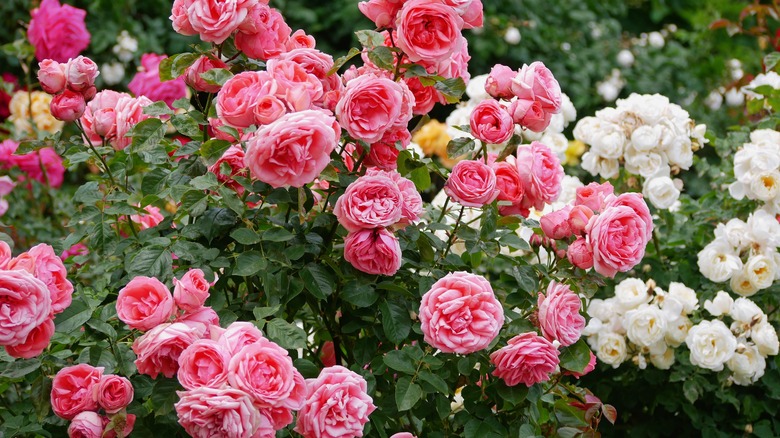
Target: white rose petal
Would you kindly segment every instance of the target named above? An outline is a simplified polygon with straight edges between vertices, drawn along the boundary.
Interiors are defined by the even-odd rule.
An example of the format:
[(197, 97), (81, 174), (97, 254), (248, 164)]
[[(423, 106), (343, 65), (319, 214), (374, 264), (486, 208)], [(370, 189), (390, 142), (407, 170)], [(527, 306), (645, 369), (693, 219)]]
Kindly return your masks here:
[(742, 261), (734, 252), (733, 248), (725, 241), (716, 239), (701, 250), (698, 254), (698, 266), (700, 271), (705, 277), (714, 282), (723, 282), (729, 280), (736, 274), (741, 272), (742, 268)]
[(704, 303), (704, 307), (708, 312), (714, 316), (728, 315), (731, 311), (734, 301), (729, 294), (724, 291), (719, 291), (716, 295), (713, 300), (706, 300)]
[(752, 327), (751, 334), (751, 339), (755, 344), (762, 355), (766, 356), (773, 355), (771, 356), (777, 355), (780, 348), (780, 342), (776, 330), (770, 323), (763, 321)]
[(666, 330), (666, 320), (662, 311), (656, 305), (645, 305), (636, 309), (628, 311), (625, 315), (623, 324), (626, 329), (628, 339), (635, 344), (644, 347), (650, 347), (663, 340)]
[(766, 364), (766, 360), (759, 352), (758, 348), (754, 345), (740, 345), (733, 357), (727, 362), (727, 366), (733, 373), (731, 377), (736, 384), (744, 386), (750, 385), (754, 383), (764, 375)]
[(634, 309), (644, 304), (649, 303), (652, 298), (652, 295), (648, 293), (648, 286), (642, 280), (635, 278), (627, 278), (615, 286), (615, 298), (617, 303), (623, 311)]
[(747, 298), (742, 297), (735, 300), (731, 308), (730, 316), (736, 321), (746, 324), (751, 323), (754, 319), (759, 320), (765, 320), (763, 311), (751, 300)]
[(613, 368), (617, 368), (622, 362), (626, 360), (627, 354), (627, 349), (625, 339), (623, 336), (613, 332), (605, 332), (598, 335), (598, 345), (596, 351), (596, 355), (599, 361), (613, 366)]
[(712, 370), (713, 371), (721, 371), (725, 363), (734, 355), (737, 343), (736, 339), (732, 333), (721, 320), (715, 320), (713, 321), (703, 321), (689, 329), (689, 331), (685, 341), (690, 351), (690, 360), (693, 365)]

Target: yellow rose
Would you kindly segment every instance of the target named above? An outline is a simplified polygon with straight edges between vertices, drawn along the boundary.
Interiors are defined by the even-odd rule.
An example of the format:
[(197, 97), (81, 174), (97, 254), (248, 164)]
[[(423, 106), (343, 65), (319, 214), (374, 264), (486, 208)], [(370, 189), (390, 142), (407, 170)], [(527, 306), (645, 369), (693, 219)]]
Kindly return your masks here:
[(23, 134), (31, 135), (33, 132), (31, 125), (31, 120), (38, 130), (50, 133), (54, 133), (60, 130), (64, 126), (64, 122), (57, 120), (51, 115), (50, 108), (52, 96), (47, 93), (40, 91), (26, 92), (28, 91), (17, 91), (13, 96), (9, 104), (10, 114), (9, 120), (13, 123), (18, 135)]
[(579, 164), (579, 158), (586, 150), (586, 145), (582, 141), (576, 140), (569, 141), (568, 149), (565, 152), (565, 162), (564, 164), (573, 166)]
[(411, 139), (420, 146), (426, 156), (438, 156), (442, 164), (448, 168), (452, 168), (457, 161), (449, 158), (447, 155), (447, 146), (451, 138), (447, 133), (447, 125), (436, 120), (431, 120), (417, 131)]

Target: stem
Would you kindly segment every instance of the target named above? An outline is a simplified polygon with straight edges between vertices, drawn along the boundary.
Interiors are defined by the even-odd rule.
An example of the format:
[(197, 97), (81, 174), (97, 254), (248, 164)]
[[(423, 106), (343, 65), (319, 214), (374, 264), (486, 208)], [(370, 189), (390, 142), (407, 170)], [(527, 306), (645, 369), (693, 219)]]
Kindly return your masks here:
[(454, 242), (457, 230), (461, 222), (465, 208), (463, 205), (460, 210), (459, 215), (453, 228), (453, 230), (449, 237), (447, 246), (443, 255), (441, 259), (446, 258), (450, 250), (452, 245)]
[(85, 139), (85, 142), (94, 155), (99, 159), (103, 166), (111, 182), (113, 187), (119, 188), (126, 192), (128, 190), (120, 186), (116, 181), (107, 163), (102, 155), (98, 153), (92, 144), (83, 127), (79, 119), (74, 122)]
[(448, 205), (451, 199), (448, 195), (445, 200), (445, 202), (442, 208), (441, 214), (440, 215), (436, 222), (439, 223), (442, 221), (446, 213)]
[(655, 229), (653, 229), (652, 234), (653, 242), (659, 259), (662, 259), (662, 255), (661, 252), (659, 239), (658, 237)]

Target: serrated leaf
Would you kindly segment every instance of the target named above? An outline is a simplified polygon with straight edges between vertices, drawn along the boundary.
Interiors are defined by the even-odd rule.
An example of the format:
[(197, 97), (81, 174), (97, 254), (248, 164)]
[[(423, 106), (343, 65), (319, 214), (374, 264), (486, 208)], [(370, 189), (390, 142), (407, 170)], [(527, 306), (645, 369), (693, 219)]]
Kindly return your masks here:
[(416, 370), (415, 364), (412, 358), (407, 355), (403, 350), (392, 350), (387, 352), (383, 358), (383, 362), (390, 368), (397, 371), (411, 375), (415, 374)]
[(131, 152), (138, 153), (150, 151), (158, 147), (161, 141), (165, 136), (166, 130), (166, 126), (160, 119), (154, 118), (149, 118), (137, 124), (128, 135), (132, 134), (132, 138)]
[(433, 86), (444, 96), (448, 103), (458, 103), (465, 92), (466, 88), (465, 82), (462, 78), (458, 77), (456, 78), (450, 78), (439, 81)]
[(198, 190), (210, 190), (214, 188), (219, 185), (219, 183), (215, 174), (209, 172), (203, 175), (197, 177), (191, 180), (190, 183), (191, 186)]
[(582, 373), (590, 361), (591, 353), (586, 341), (581, 338), (578, 342), (572, 345), (562, 348), (559, 357), (561, 367), (573, 372)]
[(212, 139), (202, 144), (200, 148), (200, 155), (206, 160), (207, 164), (211, 165), (215, 162), (221, 158), (225, 151), (231, 146), (230, 142), (224, 140)]
[(766, 70), (769, 71), (774, 70), (775, 66), (780, 62), (780, 52), (772, 52), (764, 57), (764, 63), (766, 67)]
[(233, 239), (237, 242), (244, 245), (252, 245), (260, 242), (260, 235), (256, 231), (246, 228), (239, 228), (233, 230), (230, 234)]
[(451, 140), (450, 141), (447, 146), (447, 154), (449, 158), (453, 159), (464, 155), (474, 150), (476, 144), (473, 138), (467, 137), (458, 137)]
[(318, 299), (322, 300), (333, 293), (335, 281), (334, 277), (325, 266), (313, 263), (308, 263), (301, 271), (300, 275), (307, 290)]
[(163, 59), (158, 67), (159, 71), (160, 81), (163, 82), (175, 79), (182, 75), (188, 67), (194, 63), (201, 55), (194, 53), (182, 53)]
[(333, 66), (327, 73), (328, 76), (335, 74), (339, 69), (351, 59), (362, 52), (358, 49), (353, 47), (349, 50), (347, 54), (336, 59)]
[(172, 273), (172, 259), (170, 250), (161, 246), (150, 246), (142, 249), (133, 256), (126, 260), (125, 268), (129, 274), (136, 276), (141, 275), (155, 277), (163, 281), (171, 277)]
[(147, 106), (143, 108), (143, 113), (147, 115), (158, 117), (159, 116), (164, 116), (175, 114), (164, 101), (157, 101), (152, 104)]
[(418, 384), (411, 382), (410, 377), (404, 376), (399, 379), (396, 385), (395, 396), (396, 403), (399, 411), (406, 411), (412, 408), (423, 396), (423, 391)]
[(171, 123), (178, 132), (183, 135), (190, 138), (195, 138), (201, 136), (201, 128), (197, 121), (189, 114), (185, 113), (186, 114), (178, 114), (171, 117)]
[(432, 183), (430, 173), (427, 167), (423, 166), (415, 169), (410, 173), (409, 179), (414, 183), (417, 190), (422, 192), (426, 190), (430, 187)]
[(340, 297), (345, 301), (357, 307), (362, 308), (368, 307), (374, 304), (378, 298), (379, 294), (375, 290), (370, 284), (363, 284), (355, 280), (353, 280), (344, 285)]
[(167, 179), (170, 174), (170, 171), (161, 167), (157, 167), (144, 175), (141, 186), (141, 190), (144, 195), (156, 195), (160, 193), (164, 186)]
[(266, 333), (269, 339), (275, 342), (284, 348), (289, 349), (306, 348), (306, 332), (295, 324), (292, 324), (280, 318), (276, 318), (266, 323)]
[(422, 370), (418, 376), (420, 380), (429, 384), (440, 394), (449, 394), (450, 390), (448, 385), (444, 379), (437, 375), (429, 371)]
[(368, 56), (369, 60), (375, 64), (379, 68), (387, 70), (392, 70), (394, 67), (394, 58), (393, 53), (388, 47), (382, 46), (378, 46), (368, 51)]
[(55, 324), (57, 332), (69, 333), (82, 327), (91, 317), (93, 311), (86, 302), (81, 299), (74, 299), (69, 307), (55, 317)]
[(385, 37), (380, 33), (375, 31), (369, 30), (361, 30), (354, 32), (357, 38), (361, 45), (368, 48), (382, 46), (384, 45)]
[(255, 307), (252, 312), (256, 320), (262, 320), (272, 315), (277, 314), (281, 306), (279, 305), (269, 307)]
[(411, 320), (407, 311), (395, 303), (384, 302), (380, 304), (380, 309), (382, 316), (382, 323), (384, 332), (387, 338), (395, 344), (401, 344), (407, 337), (411, 329)]
[(253, 275), (257, 273), (261, 270), (267, 268), (267, 260), (259, 251), (249, 251), (240, 254), (236, 260), (236, 265), (233, 271), (233, 275), (242, 276), (244, 277)]
[(515, 385), (517, 386), (508, 386), (502, 381), (498, 381), (496, 384), (498, 395), (504, 400), (508, 402), (513, 405), (517, 405), (525, 401), (526, 397), (528, 393), (528, 388), (525, 386)]
[(33, 358), (31, 359), (19, 359), (9, 363), (0, 375), (0, 377), (11, 379), (21, 378), (37, 370), (41, 366), (41, 362), (39, 358)]
[(272, 228), (263, 232), (261, 237), (263, 241), (278, 242), (284, 242), (292, 239), (296, 236), (284, 228), (276, 227), (278, 228)]
[(201, 78), (205, 80), (208, 84), (221, 86), (225, 84), (229, 79), (233, 77), (233, 73), (229, 70), (221, 68), (215, 68), (200, 74)]

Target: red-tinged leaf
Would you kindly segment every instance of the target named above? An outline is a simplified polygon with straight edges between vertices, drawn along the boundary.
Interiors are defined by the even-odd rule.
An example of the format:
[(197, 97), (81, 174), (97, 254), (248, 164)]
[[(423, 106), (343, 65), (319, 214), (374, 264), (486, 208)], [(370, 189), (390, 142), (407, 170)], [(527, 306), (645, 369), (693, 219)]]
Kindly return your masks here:
[(615, 424), (615, 423), (617, 419), (617, 411), (614, 406), (607, 404), (606, 404), (602, 406), (602, 412), (604, 416), (611, 424)]
[(709, 29), (712, 30), (728, 27), (731, 23), (729, 20), (725, 19), (720, 19), (713, 22), (709, 25)]

